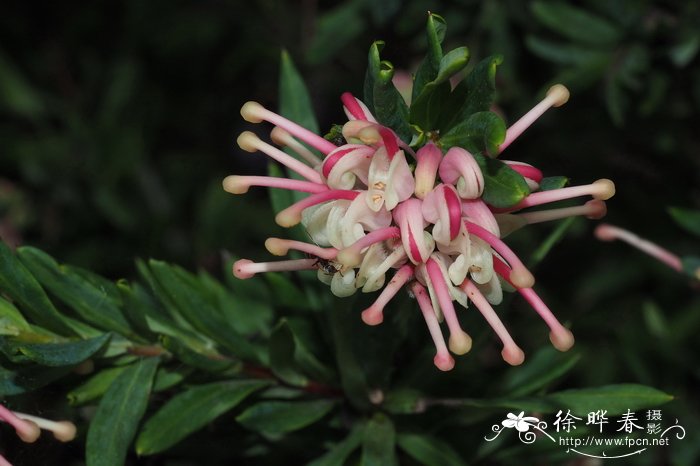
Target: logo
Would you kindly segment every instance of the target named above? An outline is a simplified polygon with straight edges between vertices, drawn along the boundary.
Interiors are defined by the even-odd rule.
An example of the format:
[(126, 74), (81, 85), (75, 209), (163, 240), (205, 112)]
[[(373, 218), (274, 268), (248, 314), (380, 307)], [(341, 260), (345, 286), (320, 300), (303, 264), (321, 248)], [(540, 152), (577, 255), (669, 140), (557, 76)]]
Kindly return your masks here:
[[(533, 416), (526, 416), (524, 411), (518, 414), (508, 413), (505, 419), (499, 424), (494, 424), (491, 429), (493, 434), (483, 438), (489, 442), (493, 441), (505, 431), (515, 430), (520, 441), (525, 444), (532, 444), (539, 440), (552, 442), (557, 445), (566, 448), (566, 453), (601, 459), (612, 459), (641, 454), (651, 447), (668, 447), (672, 439), (682, 440), (686, 434), (685, 429), (675, 418), (675, 423), (668, 425), (664, 423), (662, 410), (649, 410), (640, 417), (629, 409), (617, 418), (608, 416), (608, 411), (600, 409), (586, 413), (585, 422), (583, 416), (578, 416), (570, 411), (559, 410), (550, 426), (547, 422)], [(583, 425), (582, 430), (577, 429)]]

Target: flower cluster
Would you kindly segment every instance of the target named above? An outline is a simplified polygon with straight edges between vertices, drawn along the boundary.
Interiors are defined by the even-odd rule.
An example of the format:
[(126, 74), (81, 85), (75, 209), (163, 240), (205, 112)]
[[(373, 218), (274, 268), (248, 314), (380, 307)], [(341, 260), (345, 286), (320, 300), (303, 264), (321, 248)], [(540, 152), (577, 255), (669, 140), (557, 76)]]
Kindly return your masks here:
[[(248, 152), (262, 152), (300, 176), (290, 179), (260, 176), (228, 176), (223, 183), (225, 191), (242, 195), (253, 185), (301, 191), (310, 195), (276, 214), (277, 223), (287, 228), (302, 223), (315, 244), (270, 237), (265, 244), (270, 253), (281, 257), (293, 249), (308, 254), (306, 259), (259, 263), (240, 259), (233, 266), (233, 275), (244, 280), (260, 272), (318, 269), (318, 276), (338, 296), (382, 290), (375, 302), (361, 316), (369, 326), (382, 323), (384, 307), (404, 286), (417, 301), (436, 347), (435, 365), (445, 372), (455, 365), (450, 352), (461, 356), (471, 349), (471, 338), (460, 326), (454, 302), (466, 308), (470, 300), (479, 310), (503, 343), (502, 358), (511, 365), (522, 364), (524, 356), (491, 305), (501, 303), (503, 289), (517, 290), (541, 316), (550, 329), (550, 339), (556, 348), (565, 352), (575, 341), (533, 290), (534, 277), (501, 238), (524, 225), (576, 215), (599, 218), (606, 214), (605, 200), (614, 195), (614, 184), (605, 178), (591, 184), (537, 192), (544, 174), (529, 164), (512, 161), (504, 162), (523, 177), (533, 192), (510, 208), (494, 208), (482, 200), (485, 182), (480, 166), (470, 152), (457, 146), (443, 152), (438, 136), (415, 151), (390, 128), (380, 124), (361, 101), (346, 92), (341, 98), (348, 121), (341, 130), (346, 143), (338, 146), (253, 102), (246, 102), (240, 113), (250, 123), (268, 122), (276, 126), (270, 135), (273, 142), (297, 152), (297, 159), (246, 131), (238, 139), (239, 147)], [(554, 85), (544, 100), (509, 128), (499, 150), (504, 150), (548, 108), (564, 104), (570, 95), (564, 86)], [(517, 213), (522, 209), (579, 196), (593, 197), (582, 206)], [(440, 325), (444, 319), (450, 334), (446, 344)], [(301, 142), (324, 154), (321, 159)]]
[[(74, 424), (68, 421), (53, 421), (27, 414), (11, 411), (0, 403), (0, 421), (7, 423), (15, 429), (16, 433), (21, 440), (27, 443), (33, 443), (40, 437), (40, 429), (51, 430), (54, 434), (55, 438), (62, 442), (72, 441), (76, 434), (76, 428)], [(0, 466), (12, 466), (1, 454), (0, 456)]]

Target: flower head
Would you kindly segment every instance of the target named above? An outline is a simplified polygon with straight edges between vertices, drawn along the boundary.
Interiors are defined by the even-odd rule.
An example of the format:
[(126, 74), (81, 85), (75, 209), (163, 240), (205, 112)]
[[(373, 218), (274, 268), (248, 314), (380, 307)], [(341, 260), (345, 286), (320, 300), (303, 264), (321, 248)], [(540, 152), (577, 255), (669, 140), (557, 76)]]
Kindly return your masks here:
[[(521, 364), (525, 357), (492, 307), (502, 300), (504, 286), (515, 288), (540, 315), (550, 329), (550, 340), (562, 352), (573, 346), (573, 334), (561, 324), (533, 290), (534, 276), (502, 240), (504, 235), (527, 224), (577, 215), (600, 219), (605, 213), (605, 200), (614, 195), (614, 186), (610, 180), (599, 180), (589, 185), (538, 191), (543, 173), (527, 163), (508, 161), (504, 162), (525, 180), (533, 192), (511, 207), (497, 209), (484, 201), (485, 177), (475, 156), (463, 147), (441, 148), (439, 136), (415, 151), (391, 129), (379, 124), (366, 105), (346, 92), (341, 98), (348, 120), (342, 132), (348, 144), (338, 146), (253, 102), (245, 103), (241, 112), (245, 120), (256, 123), (266, 121), (274, 125), (273, 140), (299, 154), (294, 158), (245, 131), (238, 141), (243, 150), (263, 152), (304, 179), (231, 176), (224, 180), (224, 189), (236, 195), (247, 191), (250, 186), (266, 186), (308, 193), (307, 197), (278, 213), (275, 221), (286, 228), (302, 223), (315, 244), (276, 238), (267, 239), (266, 248), (274, 255), (285, 255), (290, 249), (304, 252), (311, 258), (260, 263), (242, 259), (234, 263), (234, 276), (247, 279), (260, 272), (317, 269), (319, 277), (338, 296), (348, 296), (359, 290), (367, 292), (381, 291), (375, 302), (360, 315), (367, 325), (380, 325), (386, 305), (404, 287), (416, 299), (436, 348), (435, 365), (442, 370), (450, 370), (454, 365), (452, 354), (462, 355), (471, 349), (472, 339), (459, 322), (457, 306), (475, 305), (503, 343), (502, 358), (511, 365)], [(564, 104), (569, 92), (561, 85), (554, 86), (541, 103), (507, 130), (501, 150), (505, 149), (547, 108)], [(594, 198), (581, 206), (520, 213), (521, 209), (581, 196)], [(450, 336), (446, 342), (439, 323), (445, 321)], [(301, 142), (317, 150), (322, 156), (313, 155)], [(512, 420), (521, 426), (523, 419)]]

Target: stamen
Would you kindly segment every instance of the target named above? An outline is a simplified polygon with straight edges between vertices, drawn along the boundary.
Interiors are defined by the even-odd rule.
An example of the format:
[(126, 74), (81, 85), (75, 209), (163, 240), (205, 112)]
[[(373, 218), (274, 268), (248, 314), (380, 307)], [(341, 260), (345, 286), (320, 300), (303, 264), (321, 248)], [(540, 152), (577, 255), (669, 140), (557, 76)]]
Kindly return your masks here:
[(563, 200), (587, 195), (591, 195), (595, 200), (607, 200), (615, 194), (615, 185), (610, 179), (600, 179), (589, 185), (575, 186), (552, 190), (536, 192), (529, 195), (516, 205), (507, 209), (491, 209), (497, 213), (516, 211), (525, 208)]
[(408, 264), (403, 266), (398, 270), (390, 281), (385, 287), (372, 305), (362, 312), (362, 320), (368, 325), (377, 325), (383, 322), (383, 310), (386, 305), (413, 276), (413, 266)]
[(338, 252), (336, 248), (324, 248), (317, 245), (294, 240), (285, 239), (270, 237), (265, 242), (265, 248), (272, 254), (278, 256), (283, 256), (287, 254), (290, 249), (300, 251), (317, 257), (321, 259), (328, 260), (334, 259)]
[(500, 153), (504, 150), (548, 109), (552, 107), (558, 107), (564, 104), (568, 101), (570, 95), (568, 89), (564, 86), (560, 84), (556, 84), (548, 90), (545, 98), (510, 127), (506, 132), (506, 136), (504, 141), (500, 146)]
[(301, 222), (302, 212), (306, 208), (329, 201), (341, 199), (354, 200), (360, 193), (359, 191), (343, 190), (331, 190), (315, 194), (293, 204), (280, 212), (276, 215), (275, 220), (280, 226), (287, 227), (291, 227)]
[(432, 257), (426, 263), (426, 270), (448, 326), (450, 330), (449, 345), (450, 350), (455, 354), (461, 355), (466, 353), (471, 349), (472, 341), (468, 334), (462, 330), (458, 320), (456, 314), (445, 278), (439, 265)]
[(314, 154), (305, 146), (293, 137), (290, 133), (278, 126), (275, 126), (271, 132), (270, 135), (271, 140), (276, 144), (288, 147), (309, 163), (314, 167), (318, 166), (321, 162), (321, 159)]
[(434, 363), (437, 368), (443, 371), (448, 371), (453, 369), (455, 362), (453, 358), (449, 353), (437, 318), (425, 288), (418, 282), (416, 281), (411, 284), (411, 291), (415, 296), (427, 325), (430, 334), (436, 348), (436, 354), (434, 358)]
[(42, 429), (51, 431), (56, 439), (62, 442), (67, 442), (74, 439), (77, 431), (76, 427), (71, 421), (54, 421), (31, 415), (18, 412), (14, 412), (18, 417), (24, 420), (32, 422)]
[(578, 216), (585, 216), (589, 219), (599, 219), (605, 216), (607, 212), (606, 202), (594, 199), (587, 202), (584, 205), (571, 207), (562, 208), (516, 214), (516, 216), (521, 218), (529, 224), (539, 223), (547, 221), (556, 220), (569, 217)]
[(245, 121), (253, 123), (258, 123), (265, 121), (280, 127), (288, 132), (321, 152), (325, 155), (336, 149), (336, 146), (329, 141), (319, 136), (297, 124), (289, 120), (266, 109), (260, 104), (256, 102), (250, 101), (245, 103), (241, 109), (241, 114)]
[(480, 238), (486, 242), (499, 254), (507, 261), (511, 268), (508, 279), (516, 288), (531, 288), (535, 281), (533, 276), (511, 249), (497, 237), (480, 226), (470, 222), (466, 221), (465, 224), (468, 232)]
[[(555, 348), (560, 351), (567, 351), (574, 345), (575, 341), (574, 337), (571, 331), (565, 328), (558, 320), (547, 306), (532, 288), (518, 288), (517, 290), (540, 316), (550, 329), (550, 333), (549, 338)], [(494, 256), (494, 268), (498, 274), (509, 282), (510, 269), (506, 263)]]
[(260, 176), (249, 176), (229, 175), (223, 181), (223, 187), (225, 191), (234, 194), (243, 194), (247, 192), (251, 186), (256, 186), (278, 188), (296, 191), (312, 193), (319, 193), (328, 191), (328, 188), (323, 184), (308, 181), (274, 177)]
[(386, 227), (368, 233), (351, 245), (339, 251), (336, 260), (347, 267), (354, 267), (360, 264), (362, 260), (361, 252), (366, 248), (376, 243), (392, 238), (398, 238), (401, 233), (398, 227)]
[(40, 435), (40, 429), (38, 425), (30, 420), (21, 419), (18, 414), (6, 408), (4, 405), (0, 404), (0, 421), (3, 421), (11, 425), (15, 430), (19, 438), (26, 443), (32, 443), (36, 441)]
[(247, 279), (251, 278), (257, 273), (286, 271), (309, 270), (316, 268), (318, 259), (303, 259), (269, 262), (264, 262), (256, 263), (247, 259), (240, 259), (233, 264), (233, 275), (240, 279)]
[(595, 236), (600, 240), (605, 241), (612, 241), (616, 239), (623, 241), (655, 258), (678, 272), (683, 272), (683, 266), (681, 258), (670, 251), (656, 244), (642, 238), (627, 230), (607, 224), (600, 224), (594, 231)]
[(275, 147), (259, 139), (257, 135), (249, 131), (245, 131), (239, 135), (237, 142), (239, 147), (245, 151), (253, 153), (259, 150), (275, 160), (289, 168), (308, 180), (317, 183), (322, 183), (321, 175), (312, 168), (306, 165), (298, 160)]
[(501, 355), (508, 364), (515, 366), (522, 364), (524, 360), (524, 353), (516, 344), (493, 308), (473, 282), (467, 279), (462, 283), (461, 287), (482, 314), (504, 345)]

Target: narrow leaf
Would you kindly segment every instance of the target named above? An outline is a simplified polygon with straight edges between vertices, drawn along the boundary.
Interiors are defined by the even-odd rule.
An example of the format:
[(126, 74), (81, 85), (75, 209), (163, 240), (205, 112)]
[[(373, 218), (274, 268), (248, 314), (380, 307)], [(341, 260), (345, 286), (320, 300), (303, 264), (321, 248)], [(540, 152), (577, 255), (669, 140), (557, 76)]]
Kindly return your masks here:
[(546, 397), (565, 408), (569, 408), (574, 413), (586, 413), (598, 410), (607, 410), (609, 415), (619, 415), (630, 410), (642, 409), (657, 406), (671, 401), (674, 397), (651, 387), (634, 384), (618, 384), (592, 388), (567, 390), (550, 394)]
[(668, 207), (668, 212), (676, 224), (693, 234), (700, 237), (700, 210), (677, 207)]
[(279, 98), (280, 104), (280, 114), (307, 129), (315, 133), (319, 134), (319, 127), (317, 123), (307, 88), (302, 78), (294, 64), (289, 54), (286, 50), (282, 50), (280, 60)]
[(69, 392), (67, 396), (69, 403), (74, 406), (83, 404), (96, 399), (103, 395), (126, 368), (127, 367), (113, 367), (102, 370), (88, 379), (87, 381)]
[(343, 466), (346, 460), (360, 445), (362, 441), (364, 432), (364, 424), (359, 422), (354, 425), (352, 430), (346, 438), (332, 447), (327, 453), (308, 464), (307, 466)]
[(106, 334), (95, 338), (71, 342), (59, 343), (24, 344), (16, 342), (12, 343), (15, 351), (24, 355), (36, 363), (46, 366), (68, 366), (75, 365), (86, 360), (100, 350), (107, 342), (111, 336), (110, 334)]
[(447, 443), (437, 438), (424, 434), (399, 434), (397, 437), (397, 442), (400, 448), (421, 464), (427, 466), (461, 466), (465, 465), (457, 452)]
[(582, 9), (560, 1), (537, 1), (532, 4), (532, 10), (536, 18), (543, 24), (565, 37), (579, 43), (601, 46), (612, 47), (617, 41), (621, 34), (615, 26), (607, 20)]
[(581, 358), (581, 354), (569, 352), (562, 353), (550, 347), (547, 347), (540, 350), (524, 364), (508, 371), (507, 378), (503, 384), (505, 392), (511, 397), (517, 397), (529, 395), (542, 388), (569, 372)]
[(226, 381), (207, 384), (188, 388), (171, 399), (154, 415), (146, 422), (136, 441), (136, 450), (139, 455), (150, 455), (166, 450), (194, 432), (200, 429), (236, 406), (252, 393), (270, 383), (265, 381)]
[(361, 464), (363, 466), (393, 466), (398, 464), (395, 448), (395, 430), (391, 419), (380, 413), (374, 416), (367, 425), (364, 433)]
[(247, 428), (268, 435), (277, 435), (297, 430), (312, 424), (319, 420), (331, 410), (335, 403), (328, 400), (317, 400), (313, 401), (266, 401), (258, 403), (250, 407), (235, 419)]
[(92, 420), (87, 434), (86, 455), (86, 466), (124, 466), (127, 452), (135, 434), (139, 423), (146, 409), (154, 377), (159, 360), (155, 358), (141, 359), (121, 373), (104, 395)]
[(428, 46), (426, 56), (420, 65), (416, 72), (413, 85), (411, 102), (415, 102), (422, 93), (425, 86), (430, 82), (434, 81), (438, 74), (440, 63), (443, 57), (442, 47), (441, 47), (446, 31), (446, 21), (440, 16), (429, 12), (426, 27), (426, 37)]
[(272, 333), (269, 343), (270, 362), (272, 371), (281, 379), (291, 385), (304, 386), (308, 383), (308, 378), (302, 374), (295, 360), (295, 344), (293, 335), (286, 319), (282, 319)]
[(75, 333), (55, 308), (37, 281), (32, 275), (10, 250), (6, 244), (0, 241), (0, 291), (12, 298), (33, 321), (49, 329), (65, 335), (70, 335)]
[(37, 249), (29, 247), (22, 247), (17, 250), (18, 256), (23, 263), (52, 294), (76, 311), (87, 322), (101, 329), (115, 332), (125, 335), (133, 334), (128, 323), (117, 306), (105, 292), (93, 286), (83, 278), (67, 269), (58, 265), (55, 260), (45, 253)]

